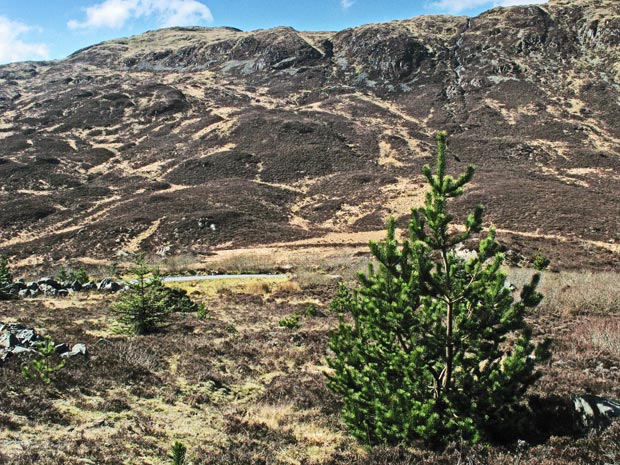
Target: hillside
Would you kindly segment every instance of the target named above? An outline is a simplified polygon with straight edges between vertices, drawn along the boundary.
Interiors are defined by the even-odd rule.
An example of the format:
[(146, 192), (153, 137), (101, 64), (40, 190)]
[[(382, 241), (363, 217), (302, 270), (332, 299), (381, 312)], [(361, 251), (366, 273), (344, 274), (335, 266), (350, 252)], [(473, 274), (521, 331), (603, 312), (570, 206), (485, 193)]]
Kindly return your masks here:
[(0, 66), (0, 249), (18, 265), (73, 259), (110, 260), (140, 250), (155, 252), (169, 245), (170, 253), (208, 254), (218, 250), (262, 246), (294, 247), (365, 243), (368, 237), (380, 237), (387, 214), (403, 218), (424, 195), (420, 167), (433, 159), (435, 130), (448, 130), (453, 171), (461, 171), (468, 162), (477, 165), (476, 185), (457, 204), (461, 212), (480, 202), (487, 206), (487, 223), (496, 225), (506, 246), (527, 256), (540, 247), (557, 268), (616, 266), (620, 237), (620, 175), (620, 4), (610, 0), (554, 0), (545, 5), (493, 9), (477, 17), (426, 16), (332, 32), (300, 32), (287, 27), (247, 32), (229, 28), (171, 28), (94, 45), (60, 61), (20, 63)]

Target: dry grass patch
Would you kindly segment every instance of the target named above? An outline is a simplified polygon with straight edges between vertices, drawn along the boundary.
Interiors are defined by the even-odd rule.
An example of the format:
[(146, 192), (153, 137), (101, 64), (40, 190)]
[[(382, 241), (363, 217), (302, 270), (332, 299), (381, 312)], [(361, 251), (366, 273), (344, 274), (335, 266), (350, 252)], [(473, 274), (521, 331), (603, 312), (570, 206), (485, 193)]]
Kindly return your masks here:
[[(567, 316), (582, 314), (615, 315), (620, 315), (620, 288), (617, 284), (620, 279), (620, 273), (614, 272), (572, 271), (551, 272), (545, 271), (542, 275), (541, 285), (538, 290), (545, 296), (537, 311), (552, 313), (556, 313)], [(512, 268), (508, 270), (509, 280), (519, 288), (525, 283), (534, 272), (533, 270)]]

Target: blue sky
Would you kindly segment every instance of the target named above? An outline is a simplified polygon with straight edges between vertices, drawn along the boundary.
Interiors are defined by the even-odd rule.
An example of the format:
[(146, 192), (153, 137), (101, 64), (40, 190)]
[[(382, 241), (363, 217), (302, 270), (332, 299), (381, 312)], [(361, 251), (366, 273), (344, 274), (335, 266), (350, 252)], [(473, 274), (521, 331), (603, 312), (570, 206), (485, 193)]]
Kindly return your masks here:
[(284, 25), (300, 30), (339, 30), (363, 24), (408, 18), (421, 15), (442, 13), (474, 16), (492, 7), (546, 2), (546, 0), (315, 0), (52, 0), (0, 0), (0, 63), (18, 61), (62, 58), (80, 48), (109, 39), (127, 36), (162, 27), (191, 25), (210, 26), (231, 26), (246, 30), (261, 29)]

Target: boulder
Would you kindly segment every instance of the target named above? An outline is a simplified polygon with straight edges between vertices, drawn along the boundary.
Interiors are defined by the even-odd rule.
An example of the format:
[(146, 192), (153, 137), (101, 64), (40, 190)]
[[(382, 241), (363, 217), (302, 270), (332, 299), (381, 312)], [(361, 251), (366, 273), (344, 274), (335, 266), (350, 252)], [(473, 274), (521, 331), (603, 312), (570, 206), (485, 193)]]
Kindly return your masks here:
[(57, 288), (49, 284), (44, 283), (40, 283), (39, 286), (39, 290), (46, 296), (50, 297), (54, 297), (58, 295), (58, 289), (60, 288)]
[(22, 289), (21, 291), (20, 289), (18, 296), (22, 298), (28, 298), (32, 296), (31, 293), (32, 291), (29, 289)]
[(34, 329), (22, 329), (15, 333), (14, 333), (19, 341), (19, 345), (26, 346), (30, 346), (37, 342), (44, 340)]
[(62, 354), (70, 351), (68, 344), (64, 343), (60, 343), (62, 344), (56, 344), (54, 348), (56, 354)]
[(82, 285), (81, 290), (85, 291), (89, 291), (96, 290), (97, 288), (97, 284), (93, 282), (89, 282)]
[(39, 286), (44, 285), (50, 286), (51, 287), (57, 290), (61, 288), (61, 287), (60, 283), (52, 278), (46, 277), (39, 279), (38, 282)]
[(19, 342), (17, 338), (13, 333), (7, 332), (8, 333), (1, 334), (0, 337), (0, 348), (9, 349), (11, 349), (17, 346)]
[(69, 358), (80, 355), (85, 356), (89, 355), (85, 344), (79, 343), (73, 346), (71, 350), (63, 353), (61, 353), (61, 357), (65, 358)]
[(16, 283), (12, 283), (4, 288), (3, 290), (9, 294), (16, 296), (19, 294), (20, 290), (22, 290), (22, 286), (20, 284)]
[(19, 323), (8, 323), (6, 326), (6, 330), (10, 332), (15, 332), (21, 330), (28, 329), (27, 327)]
[(121, 289), (121, 285), (117, 282), (113, 281), (108, 278), (104, 278), (99, 284), (97, 288), (101, 291), (110, 292), (116, 292), (120, 290)]
[(573, 394), (571, 397), (575, 413), (575, 420), (578, 426), (582, 431), (586, 432), (593, 429), (601, 429), (607, 427), (613, 418), (620, 417), (620, 402), (602, 397), (588, 394), (579, 395)]
[(15, 355), (23, 353), (36, 353), (38, 352), (34, 349), (29, 347), (17, 346), (11, 350), (11, 355)]

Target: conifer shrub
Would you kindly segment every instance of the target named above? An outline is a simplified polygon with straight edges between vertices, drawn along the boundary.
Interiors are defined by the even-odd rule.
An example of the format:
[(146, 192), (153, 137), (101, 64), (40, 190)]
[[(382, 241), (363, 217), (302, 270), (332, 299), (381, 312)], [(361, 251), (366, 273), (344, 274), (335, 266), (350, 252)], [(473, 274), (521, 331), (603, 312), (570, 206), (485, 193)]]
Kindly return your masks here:
[(144, 259), (140, 257), (129, 271), (137, 277), (128, 283), (129, 290), (120, 294), (119, 300), (110, 307), (110, 311), (117, 316), (117, 320), (120, 325), (120, 332), (140, 335), (155, 332), (162, 326), (173, 312), (181, 312), (186, 313), (193, 312), (206, 314), (206, 310), (203, 305), (195, 302), (188, 296), (185, 290), (166, 287), (163, 283), (157, 268), (149, 266)]
[(331, 333), (328, 385), (343, 400), (343, 418), (353, 435), (369, 444), (405, 444), (420, 441), (433, 446), (456, 440), (475, 442), (486, 438), (494, 427), (506, 424), (516, 411), (526, 390), (539, 376), (534, 365), (548, 357), (548, 341), (533, 343), (531, 331), (524, 319), (527, 309), (537, 306), (542, 297), (536, 290), (539, 279), (537, 273), (523, 288), (518, 299), (513, 296), (501, 267), (505, 257), (498, 250), (493, 227), (481, 235), (476, 256), (465, 259), (456, 254), (455, 247), (481, 233), (483, 209), (480, 205), (469, 215), (461, 228), (452, 227), (453, 217), (448, 210), (448, 200), (461, 195), (474, 174), (473, 165), (456, 179), (446, 174), (446, 133), (437, 134), (437, 166), (434, 174), (427, 165), (422, 169), (430, 188), (423, 207), (412, 209), (408, 238), (400, 244), (396, 237), (396, 221), (388, 219), (386, 240), (369, 243), (378, 265), (359, 275), (359, 286), (355, 289), (341, 288), (330, 307), (340, 315), (339, 327)]
[(9, 267), (8, 260), (6, 256), (0, 256), (0, 287), (8, 286), (13, 283), (13, 277)]
[(9, 293), (8, 289), (13, 282), (13, 276), (11, 272), (10, 267), (8, 263), (8, 259), (4, 256), (0, 254), (0, 300), (9, 300), (15, 297)]

